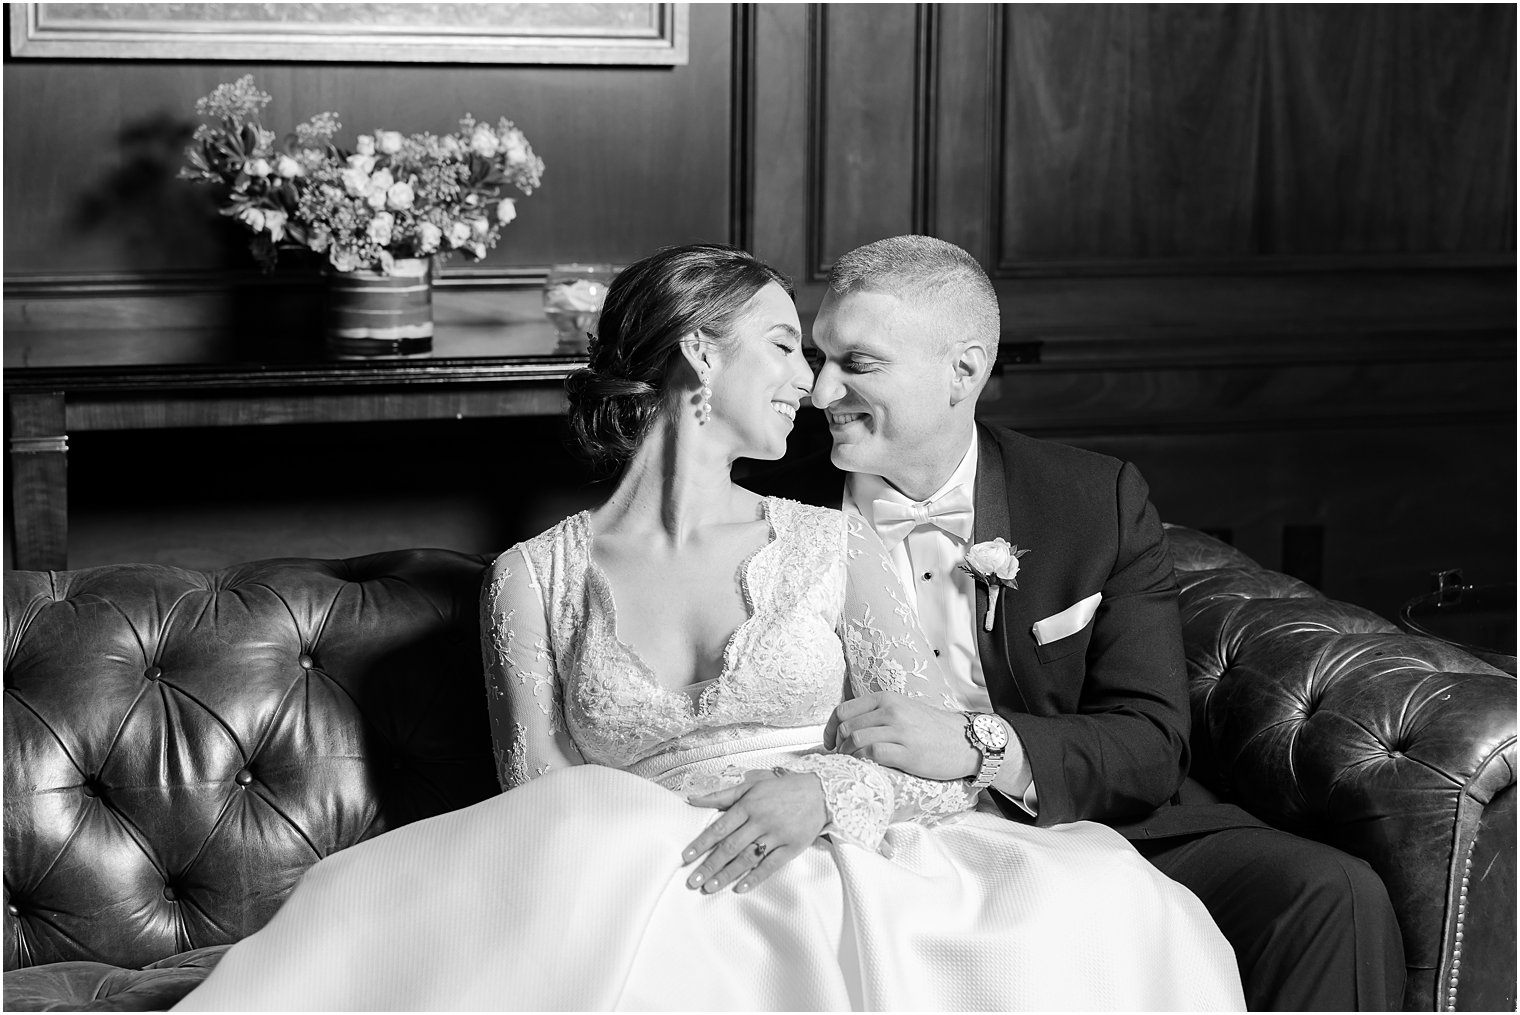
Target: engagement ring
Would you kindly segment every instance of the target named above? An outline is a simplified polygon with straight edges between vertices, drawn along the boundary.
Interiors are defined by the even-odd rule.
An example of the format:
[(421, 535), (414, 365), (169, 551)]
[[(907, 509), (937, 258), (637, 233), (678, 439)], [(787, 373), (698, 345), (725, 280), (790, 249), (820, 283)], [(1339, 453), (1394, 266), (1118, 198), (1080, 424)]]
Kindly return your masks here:
[(757, 841), (752, 843), (751, 849), (754, 856), (757, 861), (762, 860), (768, 851), (768, 847)]

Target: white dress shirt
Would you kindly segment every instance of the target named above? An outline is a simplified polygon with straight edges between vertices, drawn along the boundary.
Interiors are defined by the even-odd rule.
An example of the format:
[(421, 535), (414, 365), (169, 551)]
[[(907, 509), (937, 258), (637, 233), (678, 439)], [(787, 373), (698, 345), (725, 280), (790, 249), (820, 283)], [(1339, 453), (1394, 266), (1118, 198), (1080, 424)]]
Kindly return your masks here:
[[(965, 704), (964, 711), (993, 712), (978, 649), (975, 579), (959, 568), (972, 539), (960, 537), (932, 524), (919, 524), (896, 544), (884, 539), (891, 560), (949, 686)], [(852, 472), (847, 479), (842, 509), (877, 529), (873, 505), (878, 499), (910, 504), (916, 503), (879, 476)], [(964, 486), (968, 501), (973, 504), (979, 449), (974, 433), (968, 449), (946, 482), (921, 504), (935, 501), (959, 485)], [(1032, 815), (1036, 813), (1037, 797), (1018, 738), (1010, 728), (1010, 742), (1005, 754), (1005, 765), (1013, 763), (1023, 770), (1026, 785), (1014, 786), (1010, 797)], [(956, 702), (946, 700), (940, 705), (962, 711)], [(985, 808), (993, 806), (984, 791), (981, 802)]]

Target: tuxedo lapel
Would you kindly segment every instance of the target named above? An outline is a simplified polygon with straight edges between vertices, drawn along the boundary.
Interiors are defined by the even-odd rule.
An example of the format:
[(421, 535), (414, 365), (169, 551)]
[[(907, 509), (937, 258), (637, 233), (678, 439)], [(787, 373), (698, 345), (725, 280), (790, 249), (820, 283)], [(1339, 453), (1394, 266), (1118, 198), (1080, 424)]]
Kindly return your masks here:
[[(1007, 539), (1012, 535), (1002, 448), (985, 427), (978, 426), (978, 463), (974, 487), (975, 515), (973, 541), (984, 542), (1000, 537)], [(1016, 699), (1022, 711), (1028, 711), (1028, 704), (1012, 672), (1007, 644), (1009, 601), (1016, 592), (1006, 588), (999, 596), (994, 615), (993, 632), (986, 631), (985, 624), (989, 597), (987, 584), (976, 582), (976, 617), (979, 656), (988, 689), (994, 703), (1003, 695)]]

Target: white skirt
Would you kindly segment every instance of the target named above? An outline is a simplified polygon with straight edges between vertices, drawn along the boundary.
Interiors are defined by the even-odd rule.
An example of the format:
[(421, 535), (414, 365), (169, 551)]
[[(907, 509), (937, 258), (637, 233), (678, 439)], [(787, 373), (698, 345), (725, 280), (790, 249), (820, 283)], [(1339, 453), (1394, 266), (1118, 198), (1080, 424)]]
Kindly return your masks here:
[(230, 949), (212, 975), (175, 1010), (1244, 1010), (1234, 954), (1197, 898), (1156, 870), (1113, 830), (1087, 821), (1040, 830), (977, 812), (935, 827), (891, 825), (885, 855), (821, 840), (749, 894), (704, 894), (687, 888), (679, 853), (715, 816), (659, 784), (621, 770), (589, 765), (555, 772), (481, 804), (399, 828), (314, 865), (269, 925)]

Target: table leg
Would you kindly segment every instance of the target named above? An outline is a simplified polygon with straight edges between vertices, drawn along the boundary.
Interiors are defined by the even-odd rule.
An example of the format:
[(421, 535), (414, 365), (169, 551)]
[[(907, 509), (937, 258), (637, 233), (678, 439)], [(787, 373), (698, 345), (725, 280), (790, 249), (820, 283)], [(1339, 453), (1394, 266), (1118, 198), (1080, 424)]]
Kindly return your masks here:
[(13, 393), (7, 399), (8, 441), (11, 471), (10, 482), (10, 502), (14, 536), (13, 565), (24, 570), (59, 570), (67, 568), (67, 439), (63, 392)]

